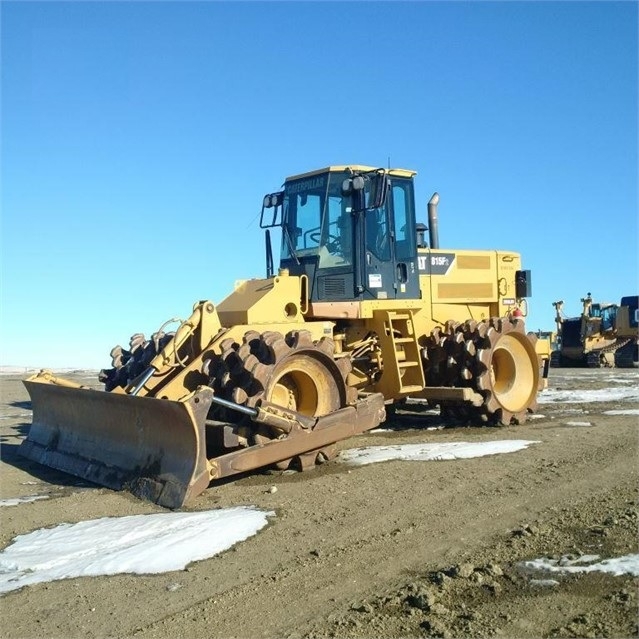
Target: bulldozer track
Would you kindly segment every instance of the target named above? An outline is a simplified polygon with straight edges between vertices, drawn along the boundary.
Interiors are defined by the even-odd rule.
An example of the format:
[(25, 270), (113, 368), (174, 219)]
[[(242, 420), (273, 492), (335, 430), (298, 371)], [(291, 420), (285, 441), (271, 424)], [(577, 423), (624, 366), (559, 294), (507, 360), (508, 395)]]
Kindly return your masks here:
[(615, 366), (618, 368), (639, 368), (639, 340), (636, 338), (630, 338), (626, 344), (615, 351)]
[(599, 349), (592, 351), (587, 354), (586, 362), (588, 367), (592, 368), (611, 367), (614, 365), (608, 364), (605, 359), (600, 356), (610, 353), (615, 353), (624, 347), (632, 341), (632, 338), (628, 337), (629, 338), (619, 338), (613, 343)]

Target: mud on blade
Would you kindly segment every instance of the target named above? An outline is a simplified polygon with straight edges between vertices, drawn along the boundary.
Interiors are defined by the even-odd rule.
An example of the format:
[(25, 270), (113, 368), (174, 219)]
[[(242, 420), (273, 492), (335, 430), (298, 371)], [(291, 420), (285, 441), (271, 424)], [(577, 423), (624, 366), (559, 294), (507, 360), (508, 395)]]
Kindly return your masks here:
[(207, 488), (209, 480), (205, 446), (204, 424), (213, 393), (207, 388), (199, 389), (185, 401), (175, 401), (99, 391), (76, 386), (72, 382), (36, 375), (24, 381), (32, 401), (33, 421), (27, 438), (20, 446), (18, 454), (39, 463), (116, 490), (126, 489), (139, 497), (169, 508), (179, 508), (189, 499)]

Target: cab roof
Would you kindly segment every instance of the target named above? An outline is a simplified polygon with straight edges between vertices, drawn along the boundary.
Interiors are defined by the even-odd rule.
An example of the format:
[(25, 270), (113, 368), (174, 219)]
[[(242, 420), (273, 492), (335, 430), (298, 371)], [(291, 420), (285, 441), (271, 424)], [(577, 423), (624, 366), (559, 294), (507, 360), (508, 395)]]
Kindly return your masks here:
[[(380, 169), (380, 167), (375, 167), (364, 165), (335, 165), (291, 176), (286, 178), (286, 182), (309, 177), (328, 172), (341, 172), (349, 170), (355, 173), (375, 171)], [(386, 173), (392, 176), (411, 178), (417, 174), (417, 171), (397, 168), (381, 168)]]

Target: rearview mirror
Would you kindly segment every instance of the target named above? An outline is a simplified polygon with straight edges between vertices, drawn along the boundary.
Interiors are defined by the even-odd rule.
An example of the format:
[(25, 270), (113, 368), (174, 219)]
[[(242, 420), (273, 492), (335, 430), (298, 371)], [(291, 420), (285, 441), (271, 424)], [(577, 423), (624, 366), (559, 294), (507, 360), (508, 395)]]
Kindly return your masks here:
[(375, 209), (383, 207), (385, 204), (389, 188), (389, 179), (387, 174), (383, 171), (379, 171), (370, 179), (370, 190), (368, 196), (367, 208)]

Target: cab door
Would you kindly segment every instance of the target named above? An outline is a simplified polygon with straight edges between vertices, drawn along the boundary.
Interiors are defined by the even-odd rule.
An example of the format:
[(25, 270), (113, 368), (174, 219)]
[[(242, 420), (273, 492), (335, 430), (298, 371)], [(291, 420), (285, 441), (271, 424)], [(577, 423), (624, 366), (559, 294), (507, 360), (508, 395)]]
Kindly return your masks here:
[(399, 299), (418, 299), (420, 295), (419, 273), (417, 262), (417, 242), (415, 224), (413, 180), (401, 178), (392, 178), (387, 205), (391, 226), (392, 238), (391, 247), (395, 276), (395, 297)]
[(380, 299), (413, 299), (420, 297), (418, 271), (416, 261), (417, 256), (412, 181), (393, 177), (384, 207), (366, 210), (364, 218), (364, 278), (365, 297)]

